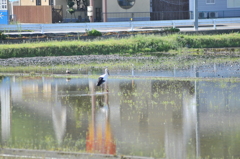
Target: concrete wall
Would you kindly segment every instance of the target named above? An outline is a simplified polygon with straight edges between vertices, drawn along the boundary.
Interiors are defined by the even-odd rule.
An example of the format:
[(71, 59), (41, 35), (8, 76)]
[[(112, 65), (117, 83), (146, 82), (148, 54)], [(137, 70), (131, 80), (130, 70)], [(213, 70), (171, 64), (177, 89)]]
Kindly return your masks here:
[[(35, 6), (36, 4), (36, 0), (20, 0), (20, 5), (25, 6), (23, 5), (31, 6)], [(49, 5), (49, 0), (41, 0), (41, 5)]]
[(20, 0), (20, 5), (22, 6), (26, 6), (24, 5), (29, 6), (35, 6), (36, 5), (36, 1), (34, 0)]
[(132, 8), (125, 10), (127, 9), (122, 9), (118, 4), (117, 0), (113, 0), (115, 1), (111, 0), (111, 1), (109, 0), (107, 2), (107, 8), (108, 12), (150, 12), (150, 0), (136, 0), (134, 5)]
[(20, 2), (18, 1), (13, 1), (13, 5), (15, 6), (19, 6), (20, 4)]
[[(229, 7), (228, 4), (231, 0), (220, 0), (222, 1), (215, 0), (215, 3), (209, 4), (207, 4), (205, 0), (199, 0), (198, 3), (198, 8), (199, 12), (205, 12), (206, 17), (204, 18), (212, 18), (209, 15), (210, 12), (216, 12), (216, 17), (223, 18), (235, 17), (239, 17), (240, 16), (240, 12), (239, 8), (240, 8), (239, 6), (233, 7)], [(191, 6), (190, 4), (190, 11), (193, 11), (194, 9), (194, 5), (193, 2)]]
[(42, 0), (41, 3), (41, 5), (49, 5), (49, 0)]
[(232, 8), (234, 7), (231, 8), (227, 6), (229, 0), (220, 0), (222, 1), (215, 0), (215, 3), (211, 4), (207, 4), (206, 1), (198, 1), (199, 11), (207, 11), (222, 10), (238, 10), (240, 7), (236, 7)]

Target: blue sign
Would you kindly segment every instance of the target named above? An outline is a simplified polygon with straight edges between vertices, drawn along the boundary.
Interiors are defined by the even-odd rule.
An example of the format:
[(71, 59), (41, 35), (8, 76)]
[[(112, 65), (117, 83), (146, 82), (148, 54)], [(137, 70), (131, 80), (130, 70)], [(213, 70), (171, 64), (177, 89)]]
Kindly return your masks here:
[(9, 24), (9, 17), (8, 10), (0, 10), (0, 25), (3, 24)]

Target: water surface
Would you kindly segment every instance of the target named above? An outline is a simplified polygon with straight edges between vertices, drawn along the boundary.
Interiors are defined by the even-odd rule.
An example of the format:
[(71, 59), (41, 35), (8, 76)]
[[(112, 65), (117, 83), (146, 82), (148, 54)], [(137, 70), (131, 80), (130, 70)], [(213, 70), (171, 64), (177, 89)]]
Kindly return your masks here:
[(38, 77), (14, 77), (3, 77), (1, 81), (0, 93), (1, 97), (1, 148), (35, 149), (40, 150), (95, 153), (106, 154), (129, 155), (159, 158), (195, 158), (199, 157), (206, 158), (239, 158), (240, 137), (239, 116), (240, 111), (239, 102), (240, 82), (212, 81), (189, 81), (141, 79), (142, 78), (126, 79), (122, 79), (110, 78), (107, 84), (102, 87), (96, 87), (97, 79), (81, 78), (68, 79), (62, 78)]

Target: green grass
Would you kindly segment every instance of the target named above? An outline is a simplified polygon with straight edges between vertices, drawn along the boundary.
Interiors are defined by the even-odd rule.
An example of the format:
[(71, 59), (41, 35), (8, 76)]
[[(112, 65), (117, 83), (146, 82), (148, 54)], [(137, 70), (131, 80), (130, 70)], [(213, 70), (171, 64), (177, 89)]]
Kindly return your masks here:
[(114, 38), (110, 39), (106, 39), (87, 41), (55, 41), (32, 43), (14, 44), (2, 44), (0, 48), (0, 58), (19, 57), (49, 56), (58, 56), (85, 55), (96, 54), (94, 55), (119, 54), (132, 54), (158, 52), (169, 52), (182, 53), (183, 48), (209, 48), (232, 47), (240, 47), (240, 34), (236, 33), (216, 35), (191, 35), (176, 33), (178, 34), (171, 34), (163, 36), (159, 35), (140, 35), (132, 36), (127, 38), (117, 39)]
[[(69, 64), (65, 65), (61, 64), (57, 65), (52, 65), (50, 62), (49, 65), (44, 65), (38, 64), (40, 65), (18, 66), (0, 66), (0, 72), (5, 73), (29, 73), (36, 74), (34, 73), (47, 74), (52, 74), (57, 72), (64, 74), (67, 68), (71, 68), (71, 72), (78, 73), (80, 68), (81, 71), (88, 70), (101, 70), (107, 67), (111, 70), (131, 70), (134, 65), (134, 70), (151, 71), (177, 68), (178, 69), (184, 69), (194, 65), (198, 66), (210, 64), (233, 63), (239, 63), (239, 57), (235, 56), (232, 57), (228, 55), (222, 56), (224, 55), (203, 55), (181, 54), (177, 54), (170, 56), (166, 55), (159, 53), (154, 53), (159, 55), (161, 57), (151, 56), (154, 58), (144, 59), (143, 60), (135, 59), (128, 60), (102, 59), (97, 61), (85, 60), (80, 62), (80, 64), (73, 65)], [(137, 55), (140, 56), (148, 56), (146, 55)]]
[[(193, 35), (181, 34), (171, 34), (163, 36), (159, 35), (140, 35), (119, 39), (107, 39), (87, 41), (54, 41), (34, 43), (12, 44), (6, 44), (0, 45), (0, 58), (19, 57), (50, 56), (59, 56), (63, 55), (67, 56), (76, 55), (97, 55), (101, 54), (105, 55), (110, 54), (119, 54), (125, 56), (153, 56), (153, 59), (145, 60), (113, 60), (83, 61), (78, 65), (52, 65), (50, 62), (48, 66), (41, 66), (40, 64), (37, 66), (0, 67), (0, 72), (15, 73), (31, 73), (33, 74), (38, 73), (51, 74), (56, 71), (65, 72), (66, 68), (71, 68), (72, 72), (77, 72), (78, 69), (86, 70), (91, 69), (101, 69), (107, 67), (112, 70), (131, 70), (133, 64), (135, 70), (152, 70), (152, 71), (161, 69), (184, 68), (194, 65), (210, 64), (215, 63), (219, 64), (222, 63), (228, 63), (239, 62), (240, 38), (240, 34), (238, 33), (211, 35)], [(235, 48), (226, 48), (228, 47), (237, 47)]]

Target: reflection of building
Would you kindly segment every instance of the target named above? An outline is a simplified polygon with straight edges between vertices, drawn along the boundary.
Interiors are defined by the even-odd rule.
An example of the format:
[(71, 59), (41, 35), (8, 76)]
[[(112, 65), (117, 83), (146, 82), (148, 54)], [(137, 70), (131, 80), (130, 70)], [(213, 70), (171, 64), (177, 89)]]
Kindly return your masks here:
[[(196, 148), (194, 140), (190, 147), (189, 144), (190, 141), (195, 138), (196, 110), (196, 101), (194, 89), (194, 83), (188, 82), (155, 81), (136, 80), (132, 81), (121, 82), (119, 85), (120, 89), (119, 91), (122, 95), (120, 100), (122, 104), (116, 103), (116, 109), (120, 113), (114, 112), (114, 115), (110, 114), (112, 123), (118, 126), (117, 130), (113, 129), (114, 135), (117, 141), (122, 141), (116, 145), (121, 148), (118, 153), (122, 154), (126, 154), (130, 153), (136, 149), (145, 156), (152, 156), (151, 152), (156, 152), (155, 155), (160, 158), (166, 157), (169, 158), (186, 158), (190, 152), (194, 157)], [(110, 92), (117, 90), (116, 85), (109, 84)], [(110, 93), (110, 102), (115, 99)], [(172, 86), (179, 86), (176, 88)], [(112, 108), (115, 105), (111, 105)]]
[(94, 87), (94, 83), (90, 80), (89, 86), (91, 91), (92, 97), (91, 96), (92, 108), (92, 118), (90, 123), (89, 124), (88, 133), (86, 141), (86, 151), (89, 152), (93, 153), (112, 154), (116, 154), (116, 147), (111, 128), (109, 120), (109, 114), (110, 108), (108, 102), (108, 93), (106, 92), (106, 88), (104, 93), (103, 91), (103, 94), (97, 96)]
[[(63, 140), (66, 130), (67, 113), (67, 109), (66, 106), (63, 106), (60, 99), (59, 100), (58, 93), (58, 85), (55, 85), (55, 106), (52, 107), (52, 117), (54, 129), (58, 143), (59, 144), (61, 144)], [(51, 86), (49, 83), (50, 87), (51, 89)]]
[(0, 93), (1, 97), (1, 131), (2, 133), (1, 138), (2, 136), (2, 141), (6, 141), (10, 138), (11, 130), (11, 98), (10, 83), (10, 79), (9, 77), (5, 77), (2, 81), (1, 86), (1, 91), (0, 89), (1, 95)]
[(95, 117), (95, 121), (91, 121), (88, 132), (86, 143), (86, 151), (92, 153), (112, 154), (116, 154), (116, 147), (111, 128), (108, 117), (100, 110), (97, 110), (94, 115)]
[[(26, 85), (21, 83), (21, 97), (14, 95), (13, 106), (13, 110), (19, 107), (27, 114), (33, 114), (28, 122), (34, 122), (28, 125), (22, 121), (22, 126), (28, 129), (13, 129), (15, 135), (19, 135), (22, 139), (27, 141), (35, 136), (35, 132), (44, 130), (43, 134), (44, 138), (49, 138), (49, 132), (53, 133), (54, 140), (62, 147), (66, 144), (64, 140), (70, 135), (71, 137), (71, 142), (78, 142), (84, 140), (85, 145), (79, 145), (77, 149), (85, 150), (92, 153), (116, 154), (116, 150), (118, 147), (118, 153), (123, 154), (130, 154), (136, 150), (142, 152), (144, 156), (150, 156), (152, 152), (156, 152), (155, 156), (162, 157), (165, 153), (170, 159), (179, 156), (186, 157), (189, 150), (194, 156), (196, 146), (192, 142), (190, 148), (188, 144), (190, 138), (194, 138), (196, 118), (194, 118), (195, 114), (195, 101), (194, 83), (188, 82), (177, 82), (142, 80), (127, 80), (122, 82), (118, 81), (109, 84), (109, 94), (105, 91), (96, 93), (95, 88), (95, 83), (90, 81), (88, 86), (87, 80), (81, 80), (81, 81), (73, 79), (67, 83), (64, 78), (63, 80), (34, 79), (38, 81), (34, 84), (31, 80), (26, 80)], [(76, 89), (86, 90), (86, 86), (90, 91), (90, 93), (78, 91)], [(31, 128), (35, 124), (39, 125), (37, 131)], [(11, 100), (2, 96), (1, 102), (5, 99)], [(23, 108), (17, 105), (24, 104)], [(35, 144), (45, 143), (40, 141)], [(16, 132), (24, 132), (21, 135)], [(41, 137), (36, 136), (36, 140)], [(41, 125), (42, 121), (46, 124)], [(10, 128), (10, 125), (4, 125)], [(16, 121), (11, 124), (15, 125)], [(110, 107), (107, 103), (111, 103)], [(178, 86), (177, 88), (171, 86)]]
[[(141, 79), (125, 80), (111, 79), (108, 84), (109, 92), (101, 91), (94, 91), (101, 88), (96, 87), (94, 81), (92, 82), (87, 79), (72, 79), (68, 82), (64, 79), (29, 79), (25, 78), (20, 80), (16, 78), (2, 80), (1, 89), (1, 143), (6, 144), (10, 143), (13, 148), (19, 148), (19, 142), (31, 150), (33, 146), (37, 148), (49, 150), (53, 147), (60, 150), (66, 148), (70, 151), (85, 151), (97, 153), (133, 155), (150, 156), (158, 158), (178, 158), (219, 157), (213, 155), (218, 154), (222, 156), (237, 156), (239, 144), (238, 137), (235, 138), (240, 130), (238, 126), (240, 122), (239, 117), (240, 110), (238, 97), (240, 86), (238, 83), (205, 81), (194, 82), (186, 81), (170, 81)], [(212, 154), (212, 150), (208, 148), (212, 146), (216, 153)], [(230, 146), (237, 147), (234, 149), (229, 149)]]
[[(182, 99), (178, 102), (182, 104), (181, 108), (176, 110), (172, 110), (172, 119), (168, 119), (166, 123), (165, 132), (165, 144), (166, 154), (168, 158), (180, 158), (184, 159), (189, 157), (187, 156), (191, 156), (191, 158), (197, 158), (197, 156), (196, 151), (198, 147), (196, 143), (198, 139), (194, 139), (198, 134), (197, 130), (195, 129), (197, 124), (197, 111), (196, 98), (196, 94), (194, 86), (194, 83), (186, 82), (187, 83), (182, 82), (183, 86), (184, 87), (180, 88), (179, 92), (182, 96)], [(177, 126), (180, 125), (182, 126)], [(190, 145), (188, 144), (191, 143)]]

